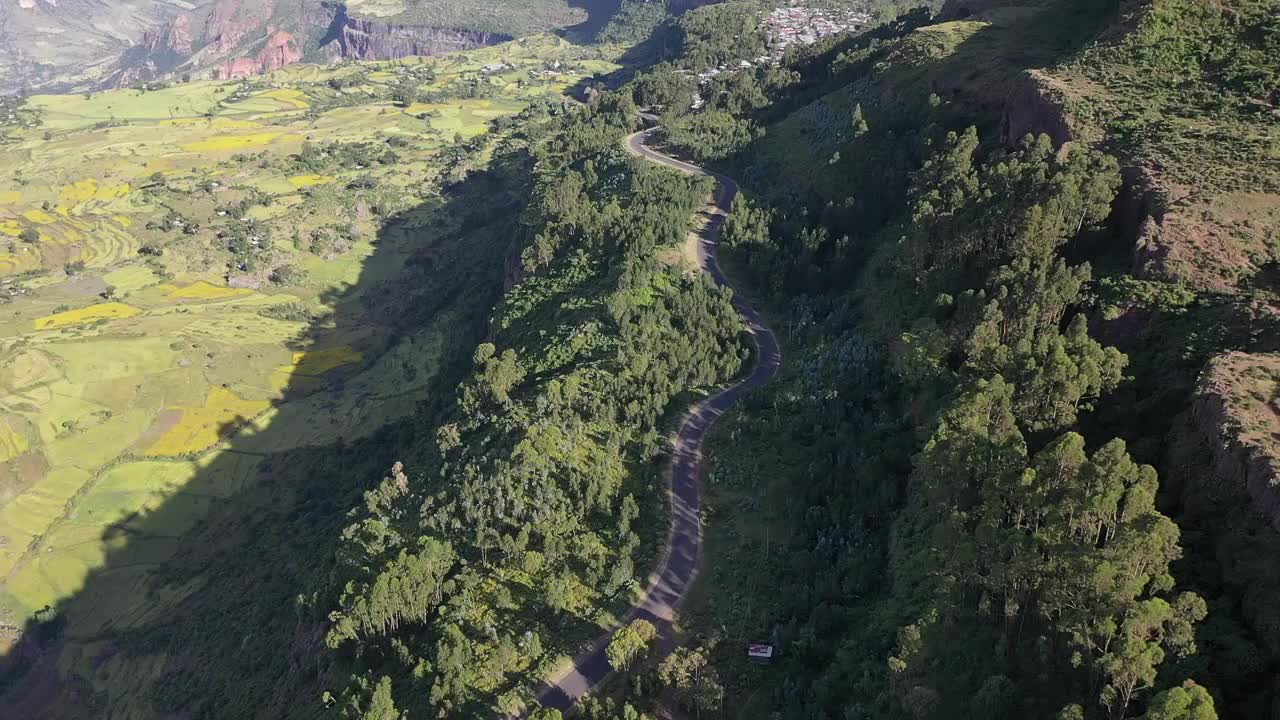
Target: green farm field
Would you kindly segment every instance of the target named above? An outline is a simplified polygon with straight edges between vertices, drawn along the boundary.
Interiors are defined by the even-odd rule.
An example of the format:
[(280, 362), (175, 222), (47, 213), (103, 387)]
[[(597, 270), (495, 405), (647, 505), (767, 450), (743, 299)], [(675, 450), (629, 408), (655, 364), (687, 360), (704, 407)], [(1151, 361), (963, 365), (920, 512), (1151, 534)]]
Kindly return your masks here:
[(500, 288), (501, 256), (511, 229), (493, 217), (476, 220), (484, 196), (458, 206), (439, 189), (484, 168), (490, 123), (535, 105), (554, 112), (582, 79), (617, 68), (611, 52), (541, 35), (462, 55), (330, 67), (296, 66), (253, 80), (181, 84), (158, 90), (32, 97), (21, 111), (26, 127), (11, 127), (0, 138), (0, 434), (0, 657), (12, 651), (24, 628), (57, 620), (64, 645), (57, 669), (106, 692), (115, 666), (98, 656), (105, 639), (142, 627), (205, 582), (198, 568), (176, 586), (160, 568), (178, 556), (213, 552), (189, 543), (201, 525), (239, 514), (238, 505), (267, 505), (290, 452), (357, 445), (448, 393), (445, 371), (456, 352), (467, 352), (489, 296), (466, 287)]

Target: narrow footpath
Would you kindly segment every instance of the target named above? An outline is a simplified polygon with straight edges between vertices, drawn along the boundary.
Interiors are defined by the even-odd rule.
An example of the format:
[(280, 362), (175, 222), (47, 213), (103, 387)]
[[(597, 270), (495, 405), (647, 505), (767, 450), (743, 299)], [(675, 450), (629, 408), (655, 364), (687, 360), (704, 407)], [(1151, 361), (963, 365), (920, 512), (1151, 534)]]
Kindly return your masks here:
[[(645, 618), (658, 630), (657, 649), (663, 655), (675, 649), (675, 617), (698, 572), (702, 550), (702, 531), (700, 519), (700, 491), (701, 455), (704, 438), (717, 419), (749, 391), (765, 384), (777, 373), (781, 359), (778, 341), (759, 313), (735, 291), (733, 304), (754, 340), (756, 363), (749, 375), (690, 407), (681, 421), (675, 440), (671, 462), (670, 506), (672, 522), (667, 543), (655, 571), (656, 577), (642, 601), (631, 610), (624, 622)], [(658, 127), (629, 135), (625, 140), (626, 150), (645, 159), (688, 174), (713, 178), (718, 183), (705, 225), (697, 231), (697, 262), (719, 286), (732, 287), (718, 264), (715, 252), (721, 229), (739, 188), (730, 178), (662, 154), (646, 145)], [(542, 705), (567, 712), (577, 700), (600, 684), (612, 670), (604, 652), (615, 631), (610, 631), (544, 687), (537, 698)]]

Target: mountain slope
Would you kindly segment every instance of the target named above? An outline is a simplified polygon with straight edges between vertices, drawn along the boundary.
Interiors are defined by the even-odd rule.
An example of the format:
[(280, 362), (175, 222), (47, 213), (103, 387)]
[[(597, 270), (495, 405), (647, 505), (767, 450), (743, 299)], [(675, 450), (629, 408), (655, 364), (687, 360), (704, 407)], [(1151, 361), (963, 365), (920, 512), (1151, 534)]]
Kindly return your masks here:
[(439, 53), (488, 45), (515, 37), (571, 26), (610, 9), (608, 2), (588, 2), (581, 6), (565, 0), (522, 0), (501, 5), (471, 0), (365, 0), (358, 2), (315, 0), (220, 0), (123, 2), (25, 0), (0, 5), (0, 62), (6, 70), (0, 92), (10, 93), (35, 89), (66, 91), (125, 86), (183, 75), (197, 78), (246, 76), (276, 69), (310, 56), (316, 59), (386, 59)]
[(10, 93), (55, 82), (90, 83), (99, 75), (108, 72), (113, 61), (139, 40), (145, 32), (161, 25), (178, 12), (194, 6), (154, 0), (65, 0), (55, 3), (38, 0), (14, 0), (0, 4), (0, 70), (4, 79), (0, 85), (0, 93)]
[[(240, 401), (177, 402), (182, 418), (229, 417), (230, 457), (188, 494), (204, 497), (253, 463), (253, 484), (144, 581), (154, 604), (113, 615), (100, 604), (206, 500), (184, 496), (137, 517), (113, 513), (100, 539), (115, 559), (70, 601), (42, 609), (37, 591), (85, 561), (80, 528), (135, 501), (128, 482), (163, 491), (172, 477), (104, 469), (105, 490), (14, 571), (32, 639), (58, 651), (10, 695), (37, 708), (51, 676), (94, 700), (88, 714), (238, 716), (255, 707), (278, 715), (380, 718), (558, 713), (531, 705), (543, 680), (630, 607), (666, 529), (664, 461), (674, 410), (750, 362), (730, 297), (688, 271), (683, 238), (709, 187), (642, 164), (617, 149), (644, 107), (662, 114), (664, 153), (681, 154), (740, 179), (743, 191), (723, 226), (723, 266), (768, 314), (789, 361), (772, 384), (748, 395), (707, 439), (704, 571), (679, 621), (684, 645), (672, 654), (648, 652), (643, 626), (627, 628), (604, 652), (621, 679), (582, 707), (591, 720), (655, 716), (666, 702), (699, 717), (1124, 720), (1178, 717), (1276, 717), (1276, 636), (1280, 298), (1276, 277), (1278, 3), (1272, 0), (961, 0), (787, 51), (778, 66), (761, 60), (761, 3), (730, 1), (671, 22), (631, 2), (637, 35), (666, 22), (667, 61), (581, 107), (555, 100), (491, 125), (494, 141), (447, 142), (449, 131), (492, 110), (471, 93), (499, 92), (474, 57), (452, 81), (412, 65), (284, 71), (261, 83), (189, 83), (152, 94), (40, 98), (17, 110), (20, 123), (44, 122), (52, 144), (83, 137), (120, 147), (122, 119), (194, 134), (208, 109), (219, 132), (181, 150), (225, 156), (216, 176), (238, 183), (228, 203), (195, 208), (221, 231), (209, 250), (181, 237), (155, 264), (188, 272), (216, 257), (238, 285), (295, 256), (340, 319), (344, 350), (324, 318), (295, 319), (293, 304), (258, 317), (309, 324), (316, 357), (257, 347), (265, 369), (300, 376), (282, 404), (315, 400), (259, 436), (233, 419), (268, 390), (218, 372), (225, 342), (258, 338), (259, 318), (191, 318), (263, 300), (208, 296), (235, 288), (139, 283), (135, 271), (112, 277), (130, 302), (55, 304), (106, 289), (74, 278), (85, 238), (116, 237), (132, 188), (68, 181), (46, 191), (34, 126), (7, 152), (27, 163), (6, 195), (14, 267), (39, 257), (56, 281), (19, 277), (14, 324), (47, 344), (82, 343), (153, 321), (201, 332), (196, 361)], [(125, 426), (135, 415), (100, 412), (118, 402), (148, 413), (176, 396), (93, 380), (86, 368), (16, 347), (3, 379), (22, 413), (50, 406), (74, 421), (8, 425), (1, 447), (42, 483), (21, 508), (61, 508), (44, 497), (82, 476), (45, 470), (91, 463), (66, 451), (67, 439)], [(341, 289), (348, 230), (316, 219), (422, 187), (419, 162), (442, 162), (440, 201), (385, 226), (389, 259)], [(400, 385), (431, 371), (440, 380), (411, 413), (366, 439), (271, 453), (397, 402)], [(346, 146), (359, 118), (385, 131), (434, 129), (411, 146)], [(303, 225), (274, 252), (219, 213)], [(377, 397), (343, 360), (395, 343)], [(175, 439), (166, 414), (138, 448), (218, 439), (207, 420)], [(163, 153), (146, 197), (192, 190), (163, 174), (186, 155)], [(495, 72), (519, 99), (546, 69), (532, 58), (521, 73)], [(189, 219), (160, 215), (146, 232), (175, 236)], [(278, 179), (273, 144), (301, 146)], [(750, 662), (747, 647), (772, 645), (772, 665)], [(444, 344), (423, 336), (442, 322), (456, 328)], [(327, 133), (339, 145), (302, 144), (302, 133)], [(303, 293), (285, 264), (281, 292)], [(469, 322), (432, 321), (450, 307)], [(112, 233), (85, 232), (85, 214)], [(169, 357), (162, 343), (137, 358)], [(292, 76), (305, 87), (268, 87)]]
[[(748, 413), (730, 419), (713, 443), (709, 569), (705, 601), (694, 605), (693, 641), (727, 685), (723, 707), (736, 717), (1046, 717), (1129, 717), (1170, 701), (1215, 702), (1224, 717), (1274, 717), (1274, 696), (1265, 670), (1277, 655), (1270, 601), (1277, 587), (1263, 568), (1275, 551), (1273, 474), (1276, 324), (1273, 279), (1278, 120), (1274, 99), (1275, 2), (992, 2), (949, 2), (938, 17), (903, 17), (895, 26), (797, 51), (781, 72), (757, 70), (712, 79), (701, 91), (708, 107), (700, 113), (668, 112), (669, 141), (742, 179), (746, 201), (729, 219), (727, 256), (771, 298), (775, 324), (788, 328), (790, 368)], [(1168, 575), (1134, 598), (1161, 597), (1173, 614), (1145, 615), (1142, 642), (1157, 645), (1149, 666), (1119, 652), (1102, 657), (1079, 645), (1116, 596), (1091, 609), (1076, 627), (1058, 627), (1052, 576), (1086, 560), (1059, 534), (1050, 550), (1030, 552), (1053, 524), (1027, 497), (1056, 497), (1045, 461), (1073, 456), (1087, 467), (1110, 454), (1130, 476), (1129, 491), (1160, 498), (1131, 501), (1163, 539), (1148, 546)], [(766, 640), (783, 658), (767, 670), (749, 664), (740, 648)], [(1055, 235), (1063, 245), (1047, 262), (1023, 254)], [(658, 73), (646, 92), (679, 87), (678, 78)], [(1068, 211), (1091, 186), (1104, 202)], [(1060, 406), (1040, 402), (1084, 388), (1083, 395)], [(997, 489), (1009, 467), (1026, 471), (1012, 486)], [(1055, 226), (1059, 212), (1075, 213), (1079, 225)], [(1037, 243), (1017, 239), (1028, 217)], [(1116, 670), (1141, 674), (1140, 684), (1111, 675)], [(1125, 636), (1126, 654), (1141, 646)]]

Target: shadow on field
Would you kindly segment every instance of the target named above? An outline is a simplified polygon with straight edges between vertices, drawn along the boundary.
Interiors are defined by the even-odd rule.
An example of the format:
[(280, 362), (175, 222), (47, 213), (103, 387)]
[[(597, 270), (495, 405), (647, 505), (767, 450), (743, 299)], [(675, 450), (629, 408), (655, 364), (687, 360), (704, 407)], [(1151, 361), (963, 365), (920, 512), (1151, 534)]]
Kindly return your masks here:
[[(454, 386), (469, 369), (472, 350), (487, 332), (487, 314), (503, 289), (504, 264), (524, 193), (517, 183), (528, 174), (520, 158), (500, 155), (485, 172), (474, 172), (436, 198), (386, 219), (356, 284), (322, 299), (333, 314), (311, 320), (296, 349), (325, 347), (344, 336), (370, 337), (360, 367), (398, 374), (387, 388), (426, 385), (413, 414), (355, 440), (282, 451), (307, 435), (297, 424), (328, 424), (349, 419), (281, 411), (269, 426), (250, 433), (238, 422), (224, 428), (227, 447), (153, 511), (137, 513), (92, 539), (107, 546), (107, 559), (74, 594), (28, 621), (14, 650), (0, 660), (0, 715), (6, 718), (207, 717), (316, 717), (334, 659), (322, 646), (326, 617), (339, 590), (333, 554), (348, 512), (395, 460), (403, 460), (413, 475), (427, 474), (437, 420), (454, 399)], [(293, 376), (277, 407), (333, 390), (353, 373), (334, 372), (320, 377)], [(314, 404), (336, 414), (334, 404)]]
[(564, 29), (561, 34), (572, 41), (587, 43), (593, 41), (595, 37), (608, 23), (618, 11), (622, 4), (622, 0), (568, 0), (569, 6), (585, 10), (588, 14), (587, 19), (578, 24)]
[[(615, 90), (631, 80), (639, 70), (676, 55), (683, 43), (674, 25), (668, 22), (659, 24), (647, 38), (628, 47), (617, 60), (621, 67), (610, 73), (587, 77), (580, 80), (569, 92), (574, 98), (585, 99), (589, 88), (604, 88)], [(579, 44), (597, 43), (600, 33), (621, 9), (623, 0), (570, 0), (570, 6), (585, 8), (590, 15), (586, 21), (560, 31), (560, 35), (571, 42)]]

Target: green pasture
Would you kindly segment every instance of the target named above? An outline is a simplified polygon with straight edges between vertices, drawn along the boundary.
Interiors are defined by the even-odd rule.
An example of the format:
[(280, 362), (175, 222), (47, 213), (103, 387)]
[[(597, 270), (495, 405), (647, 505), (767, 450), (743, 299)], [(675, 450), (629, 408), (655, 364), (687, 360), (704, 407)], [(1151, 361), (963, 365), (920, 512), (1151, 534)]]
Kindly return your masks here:
[(176, 118), (201, 116), (213, 110), (221, 98), (233, 85), (216, 81), (181, 84), (163, 90), (147, 91), (130, 89), (79, 95), (42, 95), (31, 97), (27, 106), (42, 113), (43, 126), (46, 130), (57, 131), (75, 130), (104, 122), (155, 121)]
[(136, 265), (126, 265), (103, 275), (103, 281), (115, 289), (118, 294), (129, 294), (150, 286), (159, 283), (154, 271), (147, 267)]

